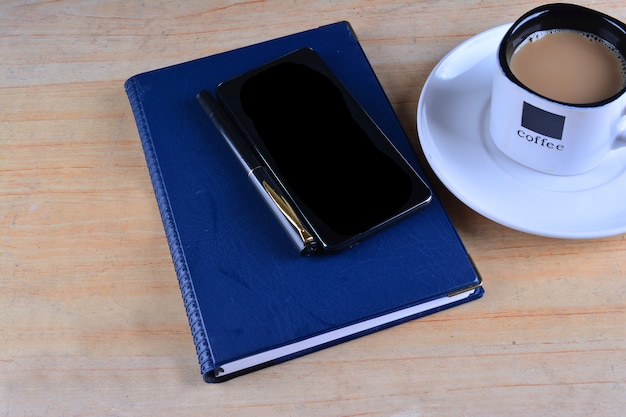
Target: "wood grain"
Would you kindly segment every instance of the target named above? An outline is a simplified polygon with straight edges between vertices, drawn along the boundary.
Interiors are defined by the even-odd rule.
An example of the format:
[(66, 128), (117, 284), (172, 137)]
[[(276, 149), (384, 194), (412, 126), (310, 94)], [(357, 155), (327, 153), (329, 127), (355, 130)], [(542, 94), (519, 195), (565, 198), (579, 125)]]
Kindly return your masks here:
[[(217, 385), (203, 383), (134, 121), (122, 84), (131, 75), (341, 20), (351, 21), (413, 144), (417, 145), (415, 114), (420, 90), (433, 66), (454, 46), (478, 32), (511, 20), (541, 2), (462, 1), (458, 0), (426, 1), (96, 1), (87, 1), (5, 1), (0, 4), (0, 394), (0, 414), (7, 416), (126, 416), (130, 415), (323, 416), (623, 416), (626, 409), (626, 235), (586, 241), (549, 239), (521, 233), (487, 220), (462, 204), (437, 183), (437, 187), (452, 218), (484, 278), (487, 293), (484, 299)], [(626, 20), (626, 5), (620, 2), (583, 1), (587, 5)]]

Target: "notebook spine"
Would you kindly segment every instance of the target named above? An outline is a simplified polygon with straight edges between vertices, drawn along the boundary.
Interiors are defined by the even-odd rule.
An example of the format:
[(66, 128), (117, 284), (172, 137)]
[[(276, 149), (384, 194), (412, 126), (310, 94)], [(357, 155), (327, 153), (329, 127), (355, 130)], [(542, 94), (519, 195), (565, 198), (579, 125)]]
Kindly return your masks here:
[(138, 82), (132, 78), (125, 83), (125, 88), (137, 126), (154, 191), (178, 281), (196, 350), (202, 375), (206, 375), (214, 369), (214, 363), (201, 313), (200, 313), (195, 292), (174, 219), (158, 161), (140, 97)]

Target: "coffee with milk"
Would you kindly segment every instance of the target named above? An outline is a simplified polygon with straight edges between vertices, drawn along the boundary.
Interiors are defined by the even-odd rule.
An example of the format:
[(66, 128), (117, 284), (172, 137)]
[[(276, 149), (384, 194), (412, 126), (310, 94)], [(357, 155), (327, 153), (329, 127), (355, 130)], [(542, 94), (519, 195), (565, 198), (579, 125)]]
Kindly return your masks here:
[(607, 99), (616, 94), (623, 88), (626, 82), (626, 61), (616, 48), (597, 36), (579, 31), (563, 29), (553, 29), (533, 33), (517, 47), (510, 60), (511, 71), (524, 85), (543, 96), (556, 101), (572, 104), (585, 104), (597, 102)]

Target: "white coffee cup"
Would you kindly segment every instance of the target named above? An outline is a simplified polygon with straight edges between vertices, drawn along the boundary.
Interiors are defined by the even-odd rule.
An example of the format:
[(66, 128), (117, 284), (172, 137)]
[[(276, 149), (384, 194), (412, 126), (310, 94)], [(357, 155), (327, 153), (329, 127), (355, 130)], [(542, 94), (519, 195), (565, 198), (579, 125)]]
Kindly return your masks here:
[(599, 165), (607, 154), (618, 147), (626, 145), (626, 84), (612, 95), (601, 100), (588, 103), (574, 104), (549, 98), (528, 87), (513, 74), (510, 65), (511, 58), (519, 46), (532, 35), (540, 32), (570, 30), (592, 35), (611, 45), (622, 57), (626, 57), (626, 25), (610, 16), (584, 7), (568, 4), (548, 4), (529, 11), (513, 24), (503, 38), (499, 46), (493, 82), (490, 111), (490, 131), (494, 142), (501, 151), (515, 161), (538, 171), (558, 175), (574, 175), (588, 171)]

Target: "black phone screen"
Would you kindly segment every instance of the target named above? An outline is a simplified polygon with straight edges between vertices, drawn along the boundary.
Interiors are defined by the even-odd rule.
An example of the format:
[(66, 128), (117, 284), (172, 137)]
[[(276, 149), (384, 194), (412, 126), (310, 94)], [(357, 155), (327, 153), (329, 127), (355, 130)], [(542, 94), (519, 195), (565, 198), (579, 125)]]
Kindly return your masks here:
[(218, 89), (218, 97), (228, 112), (243, 129), (250, 144), (286, 190), (325, 246), (337, 249), (355, 244), (366, 235), (423, 205), (430, 199), (430, 191), (426, 185), (399, 153), (384, 134), (339, 81), (316, 53), (310, 49), (301, 49), (276, 61), (220, 85)]

